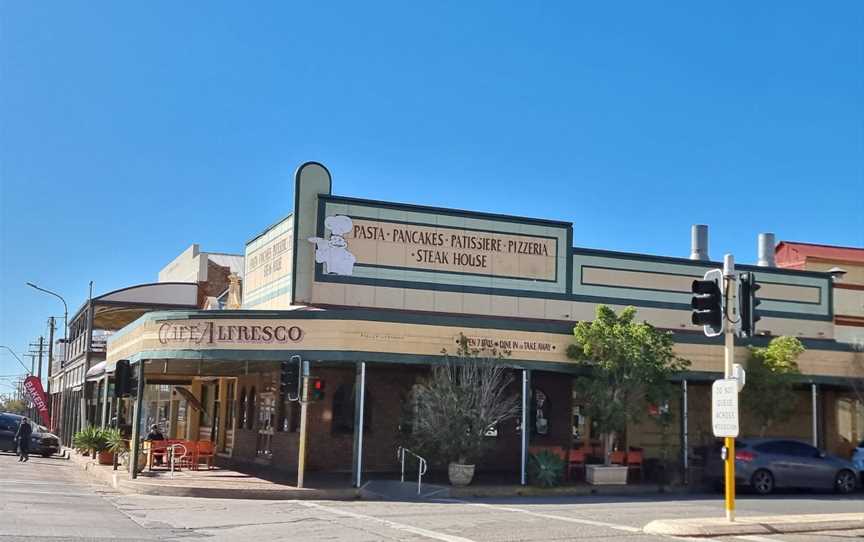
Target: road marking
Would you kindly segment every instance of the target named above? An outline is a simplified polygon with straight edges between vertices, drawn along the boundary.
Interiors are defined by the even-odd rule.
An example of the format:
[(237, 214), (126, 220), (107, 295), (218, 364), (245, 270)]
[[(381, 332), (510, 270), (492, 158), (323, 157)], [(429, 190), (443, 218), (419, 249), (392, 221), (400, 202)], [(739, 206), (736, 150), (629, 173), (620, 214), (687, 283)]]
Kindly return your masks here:
[(607, 528), (630, 533), (641, 533), (642, 529), (637, 527), (590, 520), (530, 511), (518, 508), (482, 503), (476, 503), (455, 499), (434, 499), (443, 502), (450, 502), (490, 508), (503, 511), (515, 512), (542, 518), (547, 519), (552, 519), (567, 522)]
[[(754, 535), (741, 535), (733, 537), (738, 540), (743, 540), (751, 542), (783, 542), (782, 539), (768, 537), (764, 536)], [(804, 532), (800, 534), (805, 534)]]
[(378, 523), (390, 528), (446, 542), (476, 542), (470, 539), (429, 530), (371, 516), (348, 511), (319, 504), (307, 501), (295, 501), (300, 505), (321, 510), (335, 515), (339, 515)]

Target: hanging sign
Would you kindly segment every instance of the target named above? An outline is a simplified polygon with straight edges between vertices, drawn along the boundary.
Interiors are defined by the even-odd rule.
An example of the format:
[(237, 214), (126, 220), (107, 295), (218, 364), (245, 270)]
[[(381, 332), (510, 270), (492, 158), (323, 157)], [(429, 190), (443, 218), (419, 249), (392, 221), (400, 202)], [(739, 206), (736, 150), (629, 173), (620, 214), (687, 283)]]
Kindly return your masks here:
[(39, 378), (31, 375), (24, 380), (24, 387), (33, 403), (36, 407), (42, 420), (43, 425), (50, 426), (50, 418), (47, 404), (47, 400), (41, 382)]

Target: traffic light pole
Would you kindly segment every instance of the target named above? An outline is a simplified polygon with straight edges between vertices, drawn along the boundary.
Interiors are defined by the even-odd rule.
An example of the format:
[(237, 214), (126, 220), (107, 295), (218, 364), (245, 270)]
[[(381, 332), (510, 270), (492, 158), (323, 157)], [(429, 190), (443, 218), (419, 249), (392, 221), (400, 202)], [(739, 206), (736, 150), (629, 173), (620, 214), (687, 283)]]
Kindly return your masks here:
[[(724, 374), (726, 379), (733, 379), (734, 353), (734, 343), (735, 323), (737, 319), (736, 301), (735, 297), (736, 289), (736, 281), (734, 259), (730, 253), (724, 256), (724, 267), (723, 271), (724, 279), (725, 314), (722, 316), (725, 320), (725, 361)], [(724, 464), (725, 490), (725, 506), (727, 521), (735, 522), (735, 437), (725, 437), (725, 445), (727, 452)]]
[(300, 427), (298, 459), (297, 488), (304, 488), (304, 477), (306, 457), (307, 435), (308, 428), (307, 417), (307, 410), (309, 398), (309, 371), (308, 362), (303, 362), (301, 375), (302, 389), (300, 399), (301, 408), (300, 419)]

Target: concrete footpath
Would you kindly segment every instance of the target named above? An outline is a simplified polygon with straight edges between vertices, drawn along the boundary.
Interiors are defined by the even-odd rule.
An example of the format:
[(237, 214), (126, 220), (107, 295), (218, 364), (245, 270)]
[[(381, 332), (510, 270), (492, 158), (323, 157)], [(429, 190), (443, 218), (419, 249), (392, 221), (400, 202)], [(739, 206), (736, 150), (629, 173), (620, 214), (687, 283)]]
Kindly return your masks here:
[(70, 460), (95, 479), (125, 494), (135, 494), (182, 497), (281, 500), (387, 500), (404, 501), (431, 498), (478, 498), (586, 496), (619, 497), (688, 493), (687, 487), (660, 487), (653, 484), (635, 484), (619, 486), (564, 485), (552, 488), (544, 488), (511, 484), (478, 484), (462, 487), (424, 483), (422, 494), (418, 496), (415, 482), (401, 483), (397, 480), (367, 480), (360, 489), (350, 487), (346, 480), (321, 477), (311, 473), (307, 477), (306, 488), (299, 488), (285, 480), (274, 481), (245, 473), (222, 468), (196, 471), (184, 470), (176, 472), (173, 477), (165, 469), (142, 472), (136, 480), (131, 480), (124, 466), (115, 471), (111, 465), (99, 465), (90, 458), (70, 451)]
[(654, 520), (643, 527), (646, 534), (682, 537), (711, 537), (799, 533), (864, 529), (864, 512), (860, 513), (810, 514), (739, 517), (732, 523), (721, 517)]
[(173, 478), (170, 472), (164, 470), (143, 472), (133, 481), (122, 465), (115, 471), (111, 465), (99, 465), (91, 459), (73, 452), (69, 455), (71, 461), (96, 480), (112, 487), (120, 493), (179, 497), (284, 500), (353, 500), (359, 497), (358, 490), (350, 487), (327, 487), (299, 488), (295, 486), (271, 481), (227, 469), (201, 470), (197, 471), (183, 470), (174, 473)]

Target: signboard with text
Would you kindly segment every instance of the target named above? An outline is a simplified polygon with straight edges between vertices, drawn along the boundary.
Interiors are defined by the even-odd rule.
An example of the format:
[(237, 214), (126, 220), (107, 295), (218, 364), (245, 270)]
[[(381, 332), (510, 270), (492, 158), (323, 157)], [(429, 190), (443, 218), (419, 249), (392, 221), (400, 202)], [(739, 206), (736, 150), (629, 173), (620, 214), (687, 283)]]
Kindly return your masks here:
[(491, 291), (503, 289), (562, 293), (566, 291), (567, 267), (571, 229), (569, 224), (551, 221), (363, 201), (357, 203), (347, 198), (321, 198), (317, 235), (304, 240), (315, 245), (316, 276), (318, 281), (398, 286), (410, 284), (414, 289), (418, 283), (434, 291), (444, 286), (485, 288)]
[(714, 381), (712, 388), (712, 427), (714, 436), (719, 437), (737, 437), (739, 433), (738, 383), (738, 379), (722, 379)]

